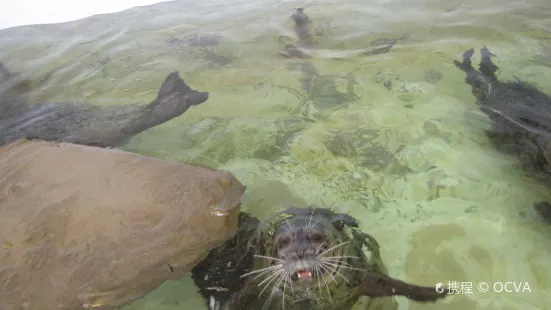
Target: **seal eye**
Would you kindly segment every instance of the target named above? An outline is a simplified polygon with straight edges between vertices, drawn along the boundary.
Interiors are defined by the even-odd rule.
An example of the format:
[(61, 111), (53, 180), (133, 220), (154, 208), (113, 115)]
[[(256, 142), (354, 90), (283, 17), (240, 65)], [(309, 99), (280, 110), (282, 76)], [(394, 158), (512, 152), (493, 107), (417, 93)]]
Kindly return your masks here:
[(310, 241), (319, 242), (323, 240), (324, 238), (324, 236), (322, 234), (318, 233), (311, 233), (309, 237)]
[(285, 247), (291, 242), (291, 238), (288, 236), (287, 236), (280, 238), (278, 241), (279, 248), (280, 247)]

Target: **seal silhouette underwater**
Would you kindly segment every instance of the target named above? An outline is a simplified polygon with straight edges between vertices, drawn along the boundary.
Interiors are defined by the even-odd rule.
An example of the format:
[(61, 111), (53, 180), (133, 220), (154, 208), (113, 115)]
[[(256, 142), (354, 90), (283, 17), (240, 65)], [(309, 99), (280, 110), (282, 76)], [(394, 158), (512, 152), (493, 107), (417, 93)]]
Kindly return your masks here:
[(145, 130), (170, 120), (181, 115), (194, 105), (199, 105), (208, 99), (209, 93), (193, 90), (180, 77), (177, 71), (169, 74), (165, 79), (158, 92), (156, 99), (147, 105), (117, 105), (102, 107), (90, 104), (84, 104), (69, 102), (28, 104), (25, 94), (30, 90), (27, 81), (21, 81), (15, 74), (11, 73), (0, 63), (0, 146), (4, 145), (19, 139), (37, 139), (103, 147), (115, 147), (121, 145), (133, 136)]
[[(486, 46), (480, 50), (481, 56), (479, 70), (475, 70), (472, 65), (471, 59), (474, 54), (474, 49), (470, 49), (463, 53), (463, 61), (454, 60), (454, 64), (466, 74), (466, 83), (470, 85), (481, 111), (489, 117), (492, 123), (491, 128), (486, 132), (495, 147), (502, 152), (516, 156), (523, 167), (531, 177), (551, 187), (551, 97), (527, 83), (519, 80), (503, 82), (499, 81), (496, 75), (498, 68), (492, 61), (491, 57), (495, 56)], [(551, 223), (551, 204), (547, 202), (535, 202), (534, 206), (546, 222)]]
[[(309, 16), (304, 12), (304, 8), (298, 7), (291, 15), (294, 25), (293, 29), (297, 38), (296, 42), (285, 44), (279, 54), (285, 58), (294, 58), (311, 59), (315, 57), (312, 53), (319, 45), (315, 37), (323, 35), (323, 31), (312, 31), (312, 22)], [(408, 38), (410, 34), (405, 34), (398, 38), (380, 38), (373, 40), (369, 43), (370, 47), (357, 54), (357, 56), (370, 56), (387, 53), (400, 41)]]
[(426, 287), (407, 283), (390, 277), (379, 253), (379, 245), (373, 237), (359, 230), (357, 220), (345, 214), (341, 214), (325, 208), (301, 208), (291, 207), (274, 215), (261, 223), (256, 219), (243, 212), (239, 215), (239, 229), (233, 238), (210, 252), (207, 258), (198, 264), (192, 271), (192, 277), (200, 292), (209, 301), (210, 309), (234, 310), (243, 309), (350, 309), (362, 295), (372, 297), (371, 304), (376, 298), (399, 295), (420, 302), (433, 302), (447, 296), (446, 292), (438, 293), (434, 286)]

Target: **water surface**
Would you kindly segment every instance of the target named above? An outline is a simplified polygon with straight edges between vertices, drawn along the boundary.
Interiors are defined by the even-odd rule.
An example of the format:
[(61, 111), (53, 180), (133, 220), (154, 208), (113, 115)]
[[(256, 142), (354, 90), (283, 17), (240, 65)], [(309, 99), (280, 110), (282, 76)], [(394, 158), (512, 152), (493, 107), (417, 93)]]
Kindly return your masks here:
[[(546, 309), (551, 301), (551, 229), (540, 220), (531, 205), (534, 201), (551, 199), (550, 191), (526, 177), (514, 158), (496, 152), (483, 133), (489, 126), (486, 118), (477, 112), (475, 101), (461, 71), (452, 64), (466, 49), (487, 46), (494, 54), (500, 80), (518, 77), (551, 94), (551, 14), (544, 0), (490, 1), (381, 0), (377, 1), (216, 1), (167, 2), (67, 23), (12, 28), (0, 32), (0, 58), (9, 69), (27, 75), (35, 84), (32, 101), (75, 101), (106, 105), (151, 102), (165, 76), (176, 69), (192, 88), (211, 92), (209, 100), (178, 118), (138, 135), (122, 148), (133, 152), (228, 170), (248, 187), (243, 208), (259, 217), (290, 203), (332, 207), (361, 219), (361, 227), (379, 240), (383, 258), (392, 276), (427, 285), (448, 281), (473, 282), (473, 292), (457, 295), (438, 305), (424, 305), (397, 298), (401, 309)], [(178, 281), (170, 281), (124, 310), (206, 309), (189, 278)], [(289, 15), (298, 6), (304, 6), (314, 25), (321, 50), (310, 60), (285, 59), (277, 55), (285, 43), (295, 40)], [(479, 292), (476, 285), (481, 282), (528, 282), (532, 292), (513, 293)], [(401, 39), (387, 54), (363, 55), (357, 52), (374, 49), (390, 39)]]

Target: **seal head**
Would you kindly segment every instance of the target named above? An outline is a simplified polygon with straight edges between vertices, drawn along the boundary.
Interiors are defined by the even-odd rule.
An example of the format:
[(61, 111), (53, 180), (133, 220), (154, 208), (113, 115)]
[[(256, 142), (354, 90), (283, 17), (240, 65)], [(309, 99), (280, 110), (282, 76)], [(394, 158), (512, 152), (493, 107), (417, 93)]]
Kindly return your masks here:
[(314, 213), (313, 209), (292, 209), (293, 217), (284, 216), (280, 219), (274, 222), (272, 228), (274, 232), (273, 238), (264, 243), (271, 245), (266, 250), (262, 263), (267, 268), (275, 267), (269, 271), (273, 274), (279, 272), (282, 277), (282, 283), (292, 285), (294, 290), (308, 290), (326, 281), (331, 281), (332, 275), (339, 266), (342, 259), (346, 258), (346, 246), (349, 242), (347, 237), (342, 235), (343, 226), (340, 218), (333, 218)]

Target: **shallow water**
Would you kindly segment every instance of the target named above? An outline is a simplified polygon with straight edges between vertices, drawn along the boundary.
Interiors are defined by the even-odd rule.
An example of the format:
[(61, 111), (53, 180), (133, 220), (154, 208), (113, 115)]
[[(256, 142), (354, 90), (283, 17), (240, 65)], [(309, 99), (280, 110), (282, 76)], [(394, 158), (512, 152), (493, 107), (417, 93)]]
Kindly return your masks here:
[[(551, 14), (544, 0), (504, 1), (439, 1), (423, 0), (351, 1), (204, 1), (168, 2), (68, 23), (15, 28), (0, 32), (0, 58), (10, 70), (24, 73), (37, 82), (32, 101), (76, 101), (107, 105), (151, 102), (166, 74), (176, 70), (193, 88), (210, 92), (210, 100), (180, 117), (134, 137), (123, 149), (147, 155), (205, 165), (230, 171), (248, 187), (243, 208), (260, 217), (286, 204), (311, 204), (335, 208), (359, 218), (363, 229), (380, 241), (382, 255), (391, 275), (425, 285), (451, 281), (474, 283), (472, 293), (459, 294), (435, 305), (424, 305), (397, 298), (401, 309), (546, 309), (551, 302), (551, 228), (540, 220), (531, 206), (534, 201), (551, 199), (550, 192), (525, 176), (515, 159), (496, 152), (483, 133), (489, 123), (476, 110), (475, 101), (460, 71), (451, 63), (472, 46), (477, 50), (473, 62), (478, 63), (480, 48), (485, 45), (494, 53), (500, 79), (520, 78), (539, 86), (545, 93), (551, 93)], [(309, 62), (318, 72), (304, 88), (305, 61), (285, 59), (277, 55), (287, 41), (294, 40), (289, 14), (297, 6), (304, 6), (320, 35), (315, 37), (323, 48)], [(206, 309), (188, 277), (180, 281), (170, 281), (124, 310)], [(481, 282), (528, 282), (531, 292), (480, 292), (476, 287)], [(376, 48), (383, 38), (401, 39), (388, 53), (358, 56), (356, 52)]]

